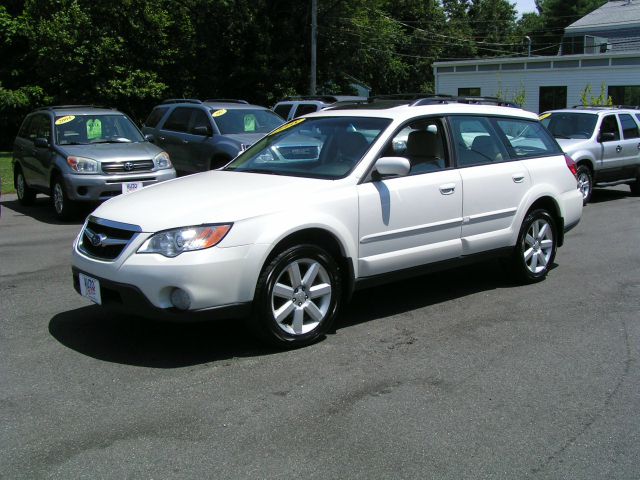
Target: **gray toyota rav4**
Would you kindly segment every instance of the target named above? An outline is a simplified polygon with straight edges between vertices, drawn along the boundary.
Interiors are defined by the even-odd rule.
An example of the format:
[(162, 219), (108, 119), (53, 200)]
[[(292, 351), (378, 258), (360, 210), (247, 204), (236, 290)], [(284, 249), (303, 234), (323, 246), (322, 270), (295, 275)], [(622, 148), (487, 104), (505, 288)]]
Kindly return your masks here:
[(97, 202), (175, 177), (176, 173), (167, 153), (145, 139), (140, 131), (126, 115), (116, 110), (86, 106), (53, 106), (38, 109), (28, 115), (23, 122), (14, 143), (13, 161), (14, 181), (18, 199), (24, 205), (32, 204), (38, 192), (51, 196), (57, 216), (64, 220), (74, 216), (79, 202)]
[(225, 165), (242, 151), (271, 131), (284, 123), (283, 119), (264, 107), (249, 104), (245, 100), (222, 99), (213, 99), (202, 101), (195, 99), (169, 99), (154, 108), (144, 123), (142, 130), (151, 140), (169, 153), (176, 169), (181, 174), (187, 174), (219, 168)]

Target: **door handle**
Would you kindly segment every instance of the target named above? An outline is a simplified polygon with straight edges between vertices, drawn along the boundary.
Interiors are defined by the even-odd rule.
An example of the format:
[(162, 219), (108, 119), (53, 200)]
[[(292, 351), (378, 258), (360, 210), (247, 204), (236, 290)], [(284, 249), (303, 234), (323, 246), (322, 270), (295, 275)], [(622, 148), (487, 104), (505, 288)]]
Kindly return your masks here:
[(640, 150), (640, 142), (638, 145), (638, 150)]
[(512, 178), (515, 183), (522, 183), (524, 182), (525, 176), (524, 174), (518, 174), (520, 173), (512, 175)]
[(446, 184), (440, 185), (439, 189), (442, 195), (450, 195), (454, 193), (455, 191), (455, 183), (449, 183), (451, 184)]
[(189, 142), (188, 140), (184, 139), (182, 141), (183, 144), (188, 144)]
[(160, 138), (158, 139), (164, 141), (166, 138), (162, 136), (157, 137)]
[(622, 148), (619, 144), (616, 148), (616, 152), (618, 152), (618, 153), (622, 151)]

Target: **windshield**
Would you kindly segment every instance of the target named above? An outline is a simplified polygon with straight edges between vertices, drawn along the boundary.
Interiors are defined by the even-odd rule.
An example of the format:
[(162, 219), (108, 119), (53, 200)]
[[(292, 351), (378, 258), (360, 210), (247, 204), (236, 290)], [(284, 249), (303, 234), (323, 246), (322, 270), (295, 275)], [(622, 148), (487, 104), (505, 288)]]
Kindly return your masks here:
[(248, 134), (257, 133), (266, 134), (284, 123), (283, 119), (269, 110), (255, 109), (221, 109), (213, 110), (211, 114), (221, 134), (225, 135), (230, 134)]
[(140, 142), (144, 140), (140, 132), (127, 116), (120, 114), (86, 115), (75, 115), (57, 116), (55, 120), (55, 137), (57, 145), (80, 145), (100, 143), (121, 143)]
[(594, 114), (584, 113), (562, 112), (556, 112), (549, 114), (545, 114), (541, 116), (541, 122), (551, 133), (555, 138), (562, 139), (587, 139), (592, 137), (598, 117)]
[(263, 138), (236, 158), (224, 170), (231, 170), (258, 173), (332, 179), (344, 177), (357, 165), (372, 144), (390, 123), (391, 119), (355, 117), (323, 117), (321, 118), (300, 118), (285, 125)]

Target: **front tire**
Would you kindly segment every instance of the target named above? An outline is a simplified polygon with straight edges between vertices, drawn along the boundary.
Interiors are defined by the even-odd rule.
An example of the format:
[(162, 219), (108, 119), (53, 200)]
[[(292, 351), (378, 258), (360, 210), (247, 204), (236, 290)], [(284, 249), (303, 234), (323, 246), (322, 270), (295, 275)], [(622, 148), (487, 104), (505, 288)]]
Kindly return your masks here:
[(552, 216), (544, 209), (538, 209), (528, 213), (523, 222), (513, 256), (514, 272), (518, 280), (524, 283), (532, 283), (543, 280), (546, 276), (555, 258), (557, 247), (557, 231), (555, 222)]
[(578, 188), (581, 192), (583, 196), (583, 205), (585, 205), (591, 200), (593, 189), (593, 177), (590, 168), (583, 164), (578, 166), (577, 173)]
[(19, 203), (25, 206), (29, 206), (33, 204), (35, 200), (36, 196), (36, 191), (29, 187), (27, 183), (21, 168), (22, 167), (16, 166), (14, 172), (14, 184), (16, 191)]
[(61, 176), (57, 175), (53, 180), (51, 186), (51, 195), (52, 203), (58, 219), (64, 221), (72, 219), (77, 213), (77, 204), (69, 199), (66, 193), (66, 190), (64, 182)]
[(311, 344), (323, 337), (335, 320), (340, 304), (342, 285), (339, 267), (333, 257), (322, 248), (312, 245), (297, 245), (289, 248), (279, 254), (268, 263), (259, 277), (254, 302), (254, 310), (250, 321), (254, 332), (263, 340), (278, 347), (293, 348)]

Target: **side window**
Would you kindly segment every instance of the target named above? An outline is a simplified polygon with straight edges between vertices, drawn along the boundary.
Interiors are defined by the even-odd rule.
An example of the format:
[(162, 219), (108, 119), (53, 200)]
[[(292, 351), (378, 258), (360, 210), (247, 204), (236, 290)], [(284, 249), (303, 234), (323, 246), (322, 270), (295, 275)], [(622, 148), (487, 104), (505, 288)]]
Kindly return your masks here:
[(212, 135), (212, 129), (207, 115), (204, 111), (195, 109), (193, 113), (194, 117), (193, 125), (190, 133), (202, 135), (202, 133), (196, 133), (195, 130), (198, 127), (202, 127), (206, 128), (207, 135)]
[(505, 148), (491, 124), (487, 118), (471, 116), (451, 116), (450, 119), (453, 140), (455, 145), (458, 166), (463, 167), (502, 162), (508, 159), (509, 157)]
[(315, 112), (318, 110), (318, 106), (314, 104), (306, 104), (300, 103), (302, 104), (299, 104), (295, 112), (295, 117), (299, 117), (306, 114)]
[(407, 158), (411, 163), (410, 175), (422, 174), (444, 169), (448, 166), (444, 132), (442, 120), (437, 118), (430, 118), (414, 121), (402, 128), (392, 139), (384, 151), (383, 156), (401, 156)]
[(29, 138), (29, 128), (31, 123), (32, 117), (27, 117), (24, 121), (21, 127), (17, 136), (23, 138)]
[(155, 128), (168, 109), (170, 107), (155, 107), (144, 122), (144, 126), (152, 128)]
[(615, 115), (607, 115), (603, 120), (600, 129), (600, 134), (610, 133), (614, 134), (613, 140), (607, 140), (610, 141), (615, 141), (620, 140), (620, 133), (617, 121)]
[(170, 130), (178, 132), (188, 132), (188, 127), (191, 115), (193, 109), (185, 107), (178, 107), (173, 110), (164, 124), (163, 129)]
[(627, 114), (620, 114), (619, 116), (622, 127), (623, 135), (624, 139), (629, 139), (638, 138), (639, 136), (638, 126), (631, 115)]
[(49, 140), (51, 136), (51, 129), (50, 120), (47, 115), (38, 114), (32, 117), (30, 124), (29, 131), (29, 139), (33, 141), (37, 138), (44, 138)]
[(521, 158), (562, 154), (556, 143), (551, 138), (548, 132), (539, 122), (517, 119), (497, 119), (496, 123), (500, 131), (503, 133), (508, 145), (511, 149), (515, 158)]
[(289, 113), (291, 109), (291, 105), (287, 104), (280, 104), (282, 105), (278, 105), (274, 108), (274, 112), (287, 121)]

